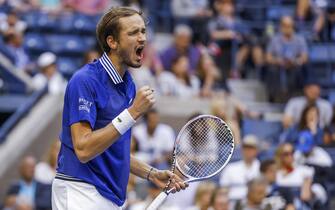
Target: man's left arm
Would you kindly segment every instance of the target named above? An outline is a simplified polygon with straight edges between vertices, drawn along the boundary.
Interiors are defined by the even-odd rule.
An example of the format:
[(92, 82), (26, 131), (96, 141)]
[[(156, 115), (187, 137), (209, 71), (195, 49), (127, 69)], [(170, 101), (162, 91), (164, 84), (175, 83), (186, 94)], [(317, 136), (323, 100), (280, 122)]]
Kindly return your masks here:
[(172, 192), (179, 191), (182, 189), (184, 189), (189, 185), (185, 183), (184, 183), (182, 179), (177, 175), (168, 170), (159, 170), (150, 166), (147, 164), (139, 160), (132, 156), (131, 157), (130, 170), (132, 174), (133, 174), (147, 180), (152, 182), (156, 185), (162, 189), (164, 189), (169, 180), (170, 179), (171, 179), (171, 183), (169, 187), (170, 188), (175, 188), (175, 190)]

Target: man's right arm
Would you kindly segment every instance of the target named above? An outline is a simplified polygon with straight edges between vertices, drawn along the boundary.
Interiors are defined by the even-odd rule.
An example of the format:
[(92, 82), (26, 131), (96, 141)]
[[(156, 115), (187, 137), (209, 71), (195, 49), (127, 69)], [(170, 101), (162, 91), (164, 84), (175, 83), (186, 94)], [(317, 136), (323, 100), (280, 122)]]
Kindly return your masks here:
[[(93, 131), (89, 123), (85, 121), (81, 121), (75, 123), (71, 125), (71, 132), (74, 149), (77, 156), (79, 160), (83, 163), (85, 163), (102, 153), (115, 142), (117, 141), (120, 136), (119, 132), (112, 122), (103, 128)], [(129, 113), (134, 120), (138, 119), (139, 117), (152, 107), (155, 102), (153, 91), (147, 86), (140, 88), (136, 96), (133, 104), (128, 110)]]

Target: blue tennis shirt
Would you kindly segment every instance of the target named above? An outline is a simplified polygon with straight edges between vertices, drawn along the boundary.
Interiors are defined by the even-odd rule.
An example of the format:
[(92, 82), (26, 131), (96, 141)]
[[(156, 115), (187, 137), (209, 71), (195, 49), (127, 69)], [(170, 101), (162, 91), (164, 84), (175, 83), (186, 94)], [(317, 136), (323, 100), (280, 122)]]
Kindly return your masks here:
[(111, 122), (120, 113), (131, 105), (136, 94), (135, 84), (127, 70), (122, 79), (105, 53), (100, 59), (86, 65), (76, 72), (69, 82), (65, 93), (63, 114), (62, 129), (60, 136), (61, 144), (61, 149), (58, 158), (58, 166), (57, 170), (58, 178), (75, 181), (83, 181), (88, 183), (94, 185), (99, 193), (119, 206), (122, 206), (126, 198), (126, 191), (130, 170), (130, 151), (131, 131), (130, 129), (105, 151), (85, 164), (80, 162), (75, 153), (71, 137), (70, 126), (75, 123), (83, 121), (88, 122), (93, 131), (104, 127)]

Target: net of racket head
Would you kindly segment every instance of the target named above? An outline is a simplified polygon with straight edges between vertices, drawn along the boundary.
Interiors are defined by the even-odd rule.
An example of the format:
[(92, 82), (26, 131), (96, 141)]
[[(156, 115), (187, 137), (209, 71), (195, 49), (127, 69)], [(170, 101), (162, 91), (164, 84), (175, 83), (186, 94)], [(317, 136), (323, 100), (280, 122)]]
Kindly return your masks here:
[[(215, 116), (209, 115), (201, 115), (194, 118), (187, 122), (180, 131), (175, 141), (173, 156), (172, 172), (177, 168), (187, 179), (185, 182), (189, 183), (208, 179), (218, 174), (228, 163), (234, 151), (234, 139), (230, 128), (223, 120)], [(155, 210), (162, 204), (172, 189), (163, 191), (147, 208), (147, 210)]]

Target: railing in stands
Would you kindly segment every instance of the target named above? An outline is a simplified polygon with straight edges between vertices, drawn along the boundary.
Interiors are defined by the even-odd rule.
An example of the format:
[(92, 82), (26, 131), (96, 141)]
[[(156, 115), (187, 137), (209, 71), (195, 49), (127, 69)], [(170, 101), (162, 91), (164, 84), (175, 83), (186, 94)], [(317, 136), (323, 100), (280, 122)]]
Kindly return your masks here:
[(44, 88), (44, 89), (37, 91), (33, 93), (32, 94), (26, 103), (21, 105), (3, 124), (0, 128), (0, 143), (3, 143), (10, 132), (15, 126), (31, 109), (39, 100), (42, 96), (46, 94), (48, 91), (47, 87)]

